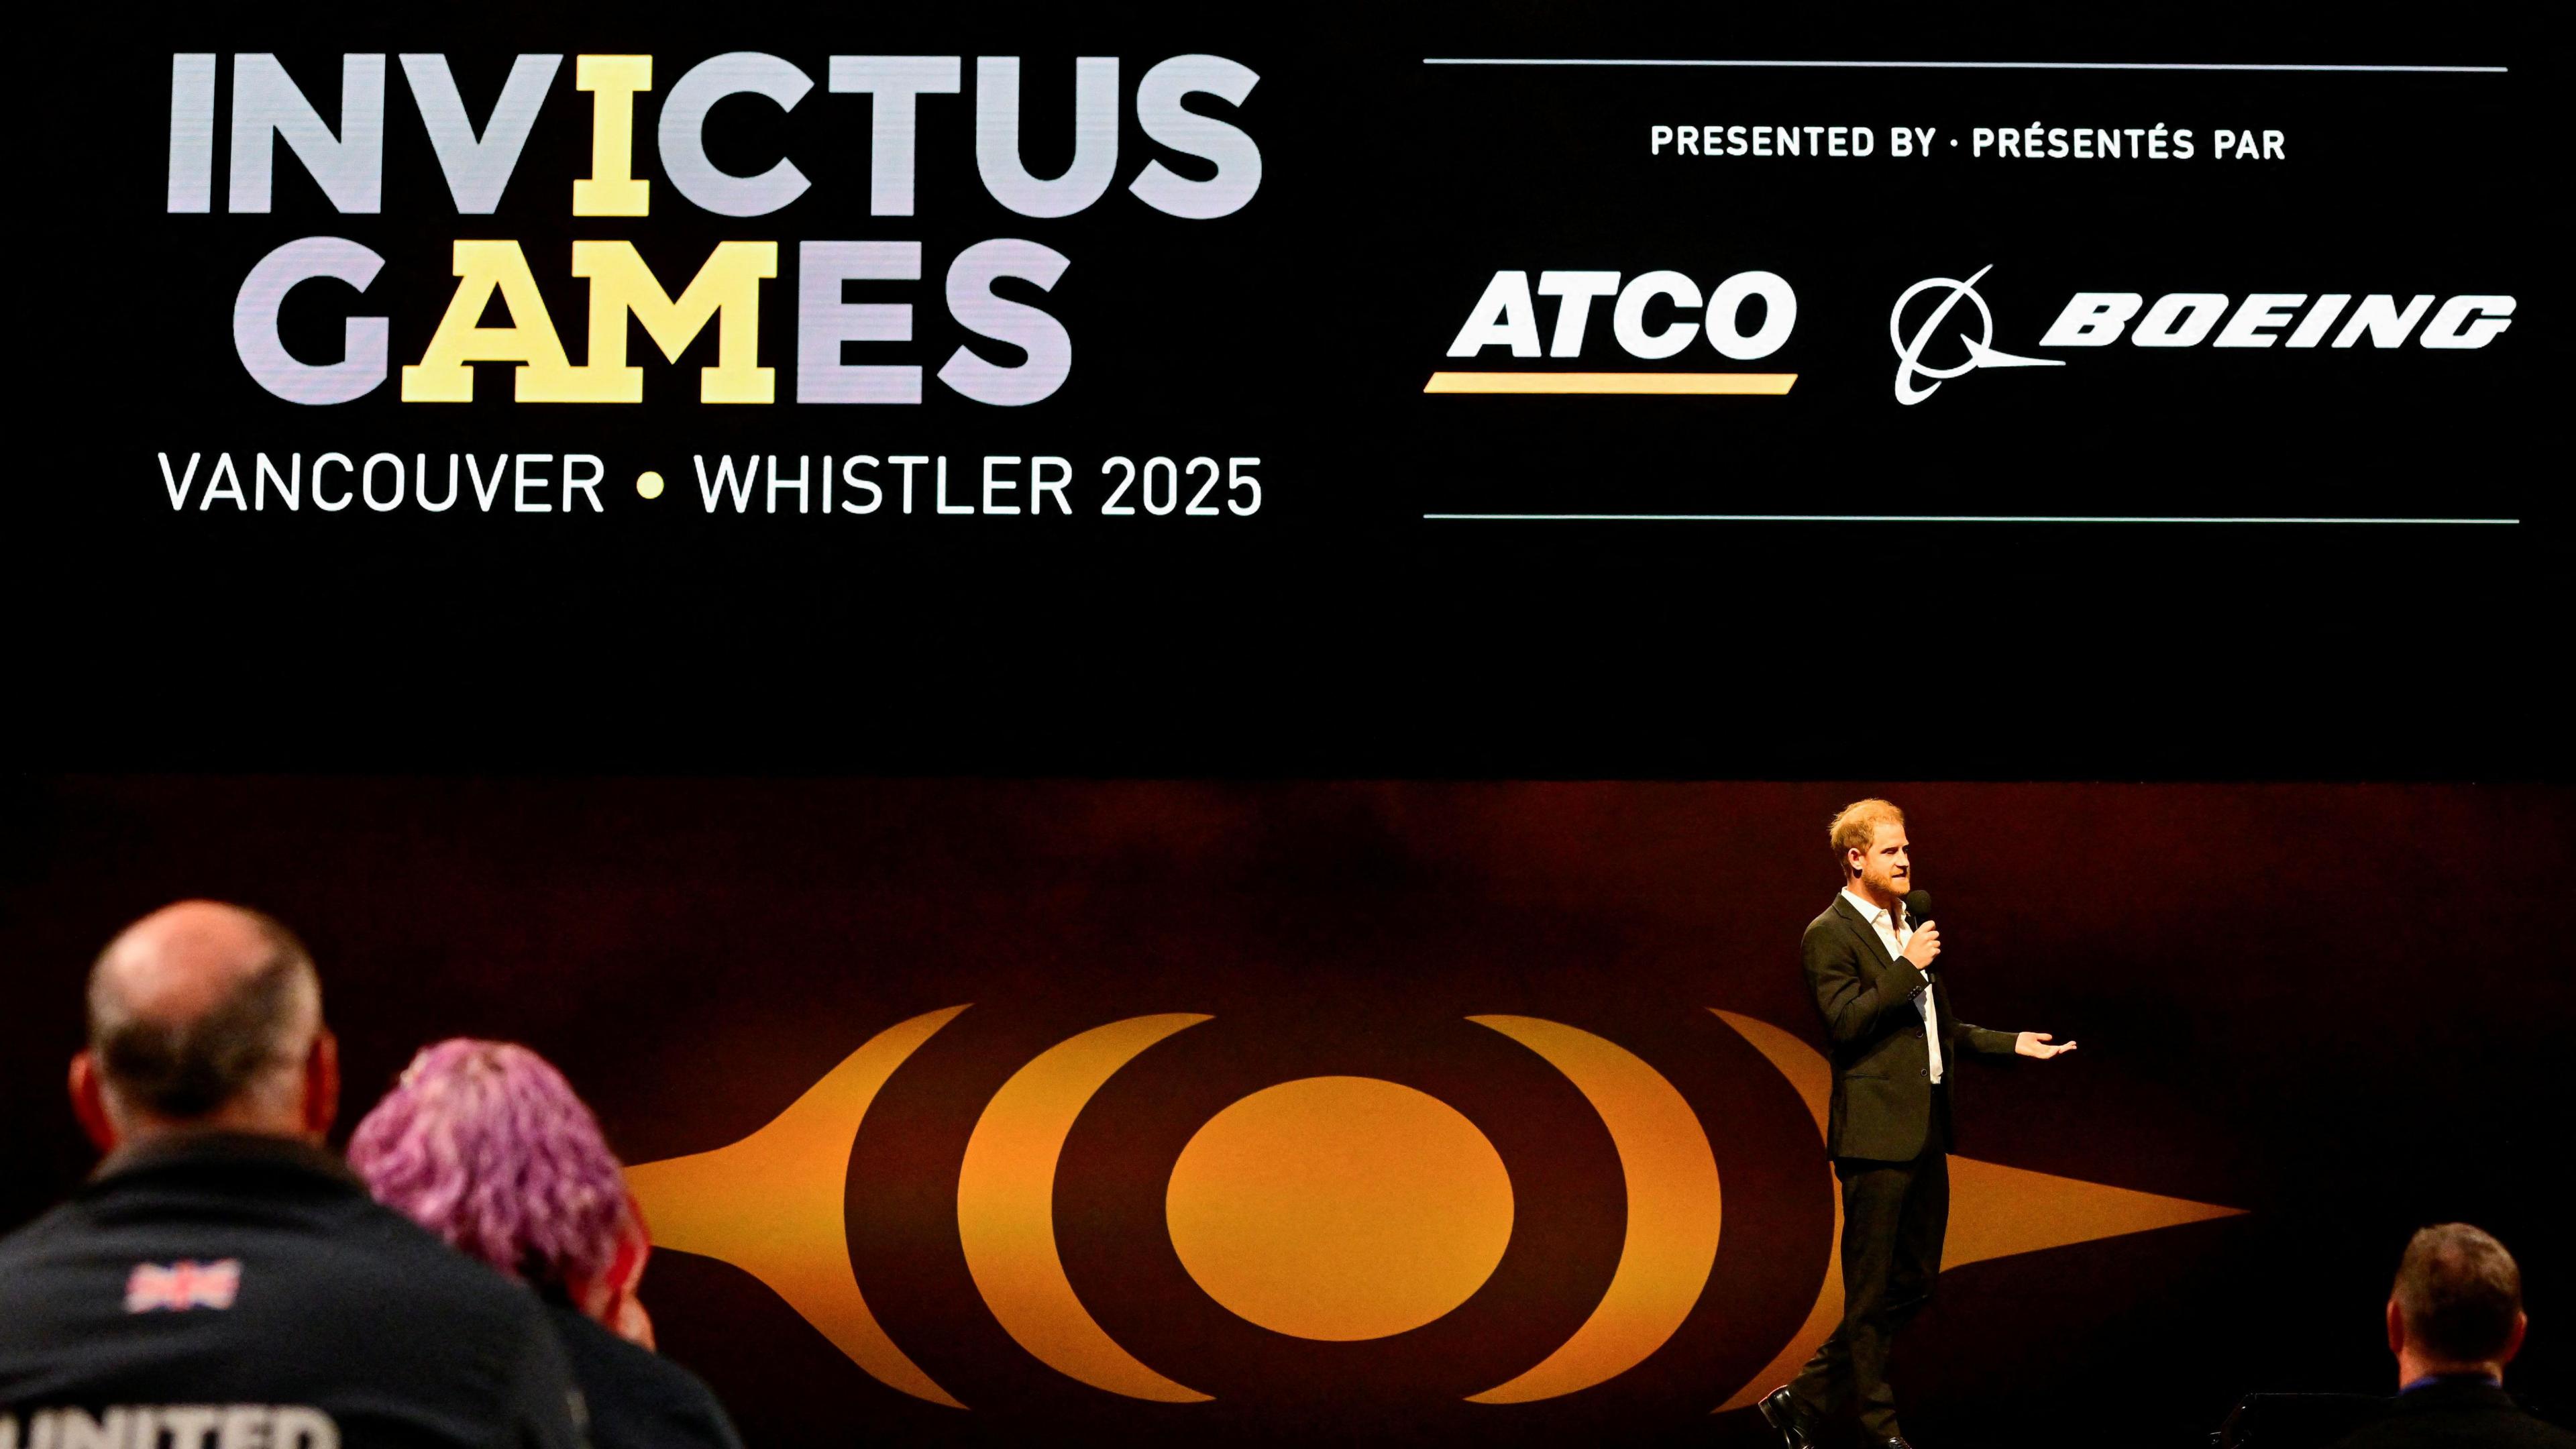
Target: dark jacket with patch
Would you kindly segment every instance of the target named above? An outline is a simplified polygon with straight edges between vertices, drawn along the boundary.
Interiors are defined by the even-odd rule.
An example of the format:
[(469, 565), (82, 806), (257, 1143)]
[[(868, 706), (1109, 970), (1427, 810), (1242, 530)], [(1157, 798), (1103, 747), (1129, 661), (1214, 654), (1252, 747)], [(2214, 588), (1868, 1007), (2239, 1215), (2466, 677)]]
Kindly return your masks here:
[(0, 1416), (0, 1441), (22, 1444), (102, 1442), (139, 1449), (268, 1441), (276, 1448), (580, 1449), (571, 1371), (538, 1299), (375, 1202), (335, 1158), (298, 1142), (208, 1134), (118, 1152), (67, 1203), (0, 1241)]
[[(1954, 1068), (1968, 1053), (2009, 1060), (2015, 1053), (2015, 1035), (1963, 1023), (1952, 1010), (1945, 983), (1937, 973), (1929, 978), (1905, 959), (1891, 956), (1876, 931), (1841, 892), (1807, 928), (1802, 941), (1803, 976), (1827, 1032), (1833, 1073), (1827, 1136), (1828, 1156), (1907, 1162), (1923, 1152), (1932, 1126), (1936, 1095), (1929, 1079), (1930, 1055), (1914, 994), (1930, 986), (1942, 1039), (1945, 1085), (1956, 1081)], [(1943, 1141), (1954, 1141), (1945, 1117)], [(1939, 1107), (1946, 1112), (1948, 1093), (1942, 1093)]]

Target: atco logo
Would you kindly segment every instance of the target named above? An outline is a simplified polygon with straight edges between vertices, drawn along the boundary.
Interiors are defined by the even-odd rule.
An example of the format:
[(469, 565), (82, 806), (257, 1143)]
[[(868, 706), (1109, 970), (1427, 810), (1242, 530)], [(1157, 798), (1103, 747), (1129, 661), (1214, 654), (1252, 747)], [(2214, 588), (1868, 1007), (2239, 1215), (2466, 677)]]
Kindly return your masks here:
[[(2149, 306), (2137, 292), (2076, 292), (2039, 341), (2043, 348), (2107, 347), (2122, 339), (2139, 348), (2192, 348), (2207, 342), (2217, 348), (2347, 349), (2365, 340), (2375, 349), (2399, 349), (2412, 337), (2425, 350), (2481, 350), (2508, 327), (2517, 302), (2511, 295), (2457, 294), (2435, 307), (2436, 294), (2414, 294), (2401, 305), (2396, 294), (2368, 294), (2354, 307), (2354, 294), (2251, 293), (2239, 300), (2223, 293), (2166, 293)], [(1890, 339), (1898, 357), (1893, 389), (1898, 403), (1910, 406), (1932, 396), (1943, 382), (1979, 368), (2062, 366), (2064, 361), (2008, 354), (1993, 349), (1993, 315), (1974, 285), (1993, 269), (1989, 264), (1964, 281), (1933, 276), (1903, 291), (1890, 315)], [(1924, 359), (1952, 335), (1965, 350), (1961, 360), (1937, 367)], [(1972, 337), (1955, 313), (1963, 300), (1977, 313), (1976, 335)], [(1928, 293), (1934, 300), (1909, 331), (1908, 309)]]
[[(1993, 269), (1991, 263), (1964, 281), (1943, 277), (1928, 278), (1913, 285), (1900, 296), (1890, 318), (1891, 340), (1900, 358), (1893, 386), (1898, 403), (1911, 406), (1933, 395), (1943, 381), (1961, 376), (1973, 369), (1991, 367), (2063, 366), (2062, 360), (2025, 357), (1993, 351), (1993, 316), (1974, 285)], [(1971, 339), (1963, 329), (1956, 334), (1965, 349), (1965, 359), (1947, 367), (1925, 366), (1921, 356), (1963, 299), (1975, 309), (1979, 335)], [(1909, 338), (1902, 329), (1909, 302), (1937, 288), (1947, 288)], [(1917, 387), (1913, 381), (1917, 375), (1934, 379), (1929, 386)]]

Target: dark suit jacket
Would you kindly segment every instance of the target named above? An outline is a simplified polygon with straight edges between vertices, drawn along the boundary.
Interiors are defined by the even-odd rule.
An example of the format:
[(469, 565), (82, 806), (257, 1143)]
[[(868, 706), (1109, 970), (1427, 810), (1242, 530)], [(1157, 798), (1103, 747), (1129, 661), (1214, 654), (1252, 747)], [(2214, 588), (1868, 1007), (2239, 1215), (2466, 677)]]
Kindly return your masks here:
[[(1830, 907), (1807, 926), (1802, 945), (1804, 977), (1829, 1037), (1833, 1073), (1827, 1140), (1829, 1157), (1908, 1161), (1924, 1151), (1935, 1107), (1928, 1070), (1930, 1058), (1914, 993), (1924, 988), (1928, 977), (1902, 958), (1891, 957), (1879, 935), (1839, 891)], [(1952, 1009), (1945, 982), (1937, 971), (1930, 981), (1942, 1043), (1945, 1083), (1955, 1081), (1954, 1065), (1970, 1054), (2010, 1060), (2015, 1050), (2015, 1035), (1962, 1023)]]
[(2525, 1412), (2505, 1391), (2475, 1379), (2437, 1383), (2397, 1397), (2383, 1418), (2339, 1441), (2335, 1449), (2576, 1449), (2576, 1435)]
[(546, 1294), (547, 1310), (566, 1351), (586, 1405), (591, 1449), (743, 1449), (737, 1432), (711, 1390), (693, 1374), (672, 1361), (628, 1341), (588, 1318), (557, 1294)]

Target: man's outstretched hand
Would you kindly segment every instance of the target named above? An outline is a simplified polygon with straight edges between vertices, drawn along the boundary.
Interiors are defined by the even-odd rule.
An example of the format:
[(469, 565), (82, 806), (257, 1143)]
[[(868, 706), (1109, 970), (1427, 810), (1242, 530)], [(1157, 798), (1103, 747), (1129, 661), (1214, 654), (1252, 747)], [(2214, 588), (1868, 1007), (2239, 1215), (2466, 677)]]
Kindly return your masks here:
[(2071, 1040), (2052, 1045), (2053, 1038), (2051, 1034), (2024, 1031), (2016, 1035), (2015, 1052), (2021, 1056), (2045, 1060), (2076, 1049), (2077, 1043)]

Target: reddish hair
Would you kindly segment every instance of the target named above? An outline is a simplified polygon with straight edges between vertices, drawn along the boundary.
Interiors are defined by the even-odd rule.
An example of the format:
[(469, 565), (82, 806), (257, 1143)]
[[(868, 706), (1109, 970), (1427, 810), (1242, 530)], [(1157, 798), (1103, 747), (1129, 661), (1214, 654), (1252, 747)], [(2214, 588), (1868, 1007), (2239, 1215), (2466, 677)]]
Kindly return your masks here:
[(1878, 825), (1885, 824), (1904, 825), (1905, 818), (1902, 811), (1888, 800), (1868, 798), (1846, 805), (1829, 823), (1829, 836), (1841, 876), (1847, 885), (1853, 876), (1847, 858), (1849, 850), (1858, 849), (1865, 853), (1871, 848)]

